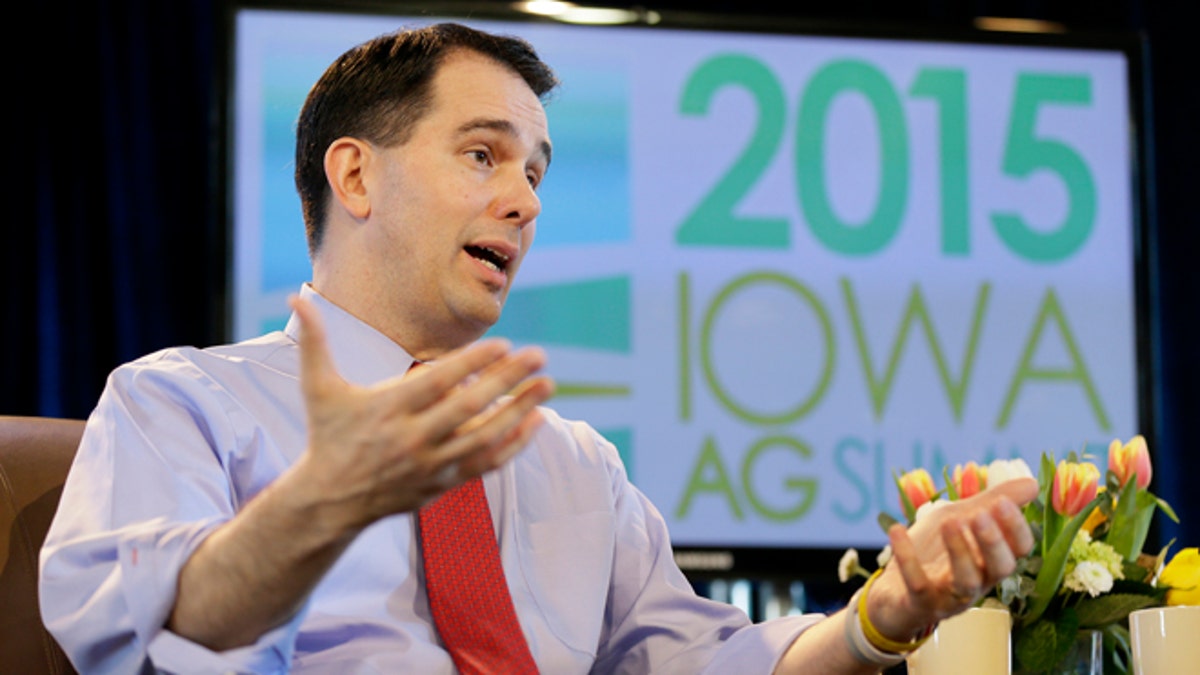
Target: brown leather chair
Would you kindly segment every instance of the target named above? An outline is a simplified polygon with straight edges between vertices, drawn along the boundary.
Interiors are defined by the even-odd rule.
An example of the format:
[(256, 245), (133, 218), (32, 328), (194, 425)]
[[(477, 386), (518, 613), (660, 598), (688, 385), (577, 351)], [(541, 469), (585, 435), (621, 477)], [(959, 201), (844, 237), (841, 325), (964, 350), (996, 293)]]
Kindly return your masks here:
[(42, 623), (38, 602), (38, 555), (58, 504), (65, 479), (83, 433), (84, 422), (79, 420), (0, 416), (0, 673), (32, 674), (76, 672)]

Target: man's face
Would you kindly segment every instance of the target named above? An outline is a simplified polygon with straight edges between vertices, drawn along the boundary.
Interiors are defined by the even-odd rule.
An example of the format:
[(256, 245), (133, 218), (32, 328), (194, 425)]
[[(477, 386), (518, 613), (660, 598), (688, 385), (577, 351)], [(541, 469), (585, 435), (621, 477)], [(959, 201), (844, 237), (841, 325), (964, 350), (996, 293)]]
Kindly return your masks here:
[(519, 76), (488, 58), (467, 50), (448, 55), (432, 82), (432, 104), (403, 145), (376, 149), (379, 164), (371, 179), (382, 200), (372, 200), (371, 221), (377, 224), (372, 292), (387, 306), (375, 308), (417, 331), (415, 348), (433, 339), (438, 347), (452, 348), (477, 338), (497, 321), (518, 269), (534, 238), (540, 202), (534, 190), (548, 169), (550, 148), (546, 115), (538, 98)]

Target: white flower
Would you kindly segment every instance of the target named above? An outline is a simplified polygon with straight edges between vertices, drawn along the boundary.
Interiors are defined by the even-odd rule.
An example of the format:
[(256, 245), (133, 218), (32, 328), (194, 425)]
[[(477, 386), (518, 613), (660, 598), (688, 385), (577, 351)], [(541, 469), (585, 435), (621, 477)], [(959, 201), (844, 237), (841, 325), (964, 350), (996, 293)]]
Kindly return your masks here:
[(1011, 460), (997, 459), (990, 463), (987, 468), (987, 489), (991, 489), (1000, 484), (1007, 481), (1020, 478), (1033, 478), (1034, 474), (1024, 459), (1016, 458)]
[(1113, 576), (1104, 564), (1091, 561), (1084, 561), (1077, 564), (1066, 576), (1064, 580), (1064, 587), (1073, 591), (1086, 592), (1093, 597), (1112, 589), (1113, 583)]
[(1101, 541), (1093, 541), (1089, 533), (1081, 529), (1073, 540), (1068, 553), (1068, 564), (1087, 562), (1098, 564), (1105, 568), (1114, 579), (1123, 579), (1122, 556), (1113, 549), (1111, 545)]
[(927, 502), (917, 509), (914, 518), (914, 522), (920, 521), (924, 517), (938, 509), (951, 504), (952, 502), (940, 499), (936, 499), (929, 502)]
[(882, 568), (888, 564), (892, 557), (892, 551), (890, 544), (885, 546), (877, 556), (876, 560), (878, 567)]
[(851, 576), (855, 574), (859, 568), (858, 552), (853, 548), (849, 548), (843, 555), (838, 566), (838, 578), (843, 583), (849, 580)]

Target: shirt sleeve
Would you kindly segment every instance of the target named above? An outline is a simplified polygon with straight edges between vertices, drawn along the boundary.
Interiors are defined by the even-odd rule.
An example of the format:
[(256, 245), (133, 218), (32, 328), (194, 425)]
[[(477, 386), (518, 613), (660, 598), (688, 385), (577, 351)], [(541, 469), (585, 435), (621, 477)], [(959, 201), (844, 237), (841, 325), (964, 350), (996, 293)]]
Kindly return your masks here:
[(611, 456), (617, 536), (612, 577), (601, 644), (593, 672), (618, 673), (646, 673), (650, 672), (770, 674), (791, 643), (806, 629), (826, 617), (818, 614), (786, 617), (755, 624), (737, 607), (698, 596), (675, 563), (666, 522), (658, 510), (627, 478), (614, 447), (594, 432), (596, 445)]
[(145, 360), (115, 370), (90, 418), (41, 555), (40, 598), (43, 621), (80, 672), (198, 672), (275, 673), (287, 670), (301, 616), (261, 637), (255, 645), (217, 653), (170, 632), (164, 626), (174, 602), (179, 571), (198, 545), (221, 524), (232, 518), (245, 495), (237, 495), (222, 463), (228, 459), (215, 448), (233, 448), (239, 443), (213, 384), (185, 362), (150, 364)]

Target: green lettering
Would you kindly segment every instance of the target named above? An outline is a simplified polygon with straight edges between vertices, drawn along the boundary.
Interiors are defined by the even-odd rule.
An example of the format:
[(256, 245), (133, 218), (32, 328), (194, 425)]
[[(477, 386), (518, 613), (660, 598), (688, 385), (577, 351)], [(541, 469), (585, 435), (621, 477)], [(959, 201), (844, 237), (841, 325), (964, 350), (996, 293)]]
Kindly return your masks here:
[[(1081, 386), (1100, 427), (1106, 431), (1110, 430), (1110, 424), (1101, 401), (1087, 369), (1058, 299), (1052, 288), (1048, 288), (1029, 337), (1025, 344), (1019, 365), (1005, 397), (1001, 412), (996, 423), (997, 430), (1008, 426), (1019, 391), (1028, 379), (1052, 382), (1076, 382)], [(1054, 322), (1072, 363), (1066, 368), (1037, 368), (1032, 363), (1034, 352), (1042, 337), (1043, 332), (1050, 321)]]
[(744, 514), (739, 504), (730, 479), (714, 441), (711, 437), (707, 437), (704, 443), (697, 461), (688, 480), (685, 493), (675, 513), (675, 517), (680, 520), (686, 518), (691, 507), (692, 500), (697, 494), (706, 493), (724, 497), (735, 520), (744, 520)]
[(969, 172), (965, 72), (960, 69), (937, 69), (923, 68), (910, 89), (911, 96), (933, 98), (940, 108), (940, 134), (939, 143), (942, 225), (942, 252), (948, 256), (966, 256), (969, 252)]
[(956, 421), (961, 421), (969, 382), (981, 333), (982, 322), (990, 293), (990, 283), (982, 283), (978, 291), (970, 330), (959, 370), (961, 374), (956, 380), (951, 371), (919, 287), (914, 284), (889, 355), (882, 378), (874, 370), (861, 315), (849, 279), (841, 278), (841, 286), (854, 334), (860, 360), (866, 378), (876, 421), (882, 419), (887, 402), (908, 337), (914, 323), (919, 323), (936, 364), (940, 381), (945, 392)]
[(677, 314), (679, 329), (678, 363), (680, 375), (679, 413), (681, 420), (686, 421), (691, 420), (691, 391), (692, 387), (690, 365), (691, 356), (690, 351), (690, 279), (687, 272), (680, 272), (678, 279), (679, 309)]
[[(800, 206), (815, 237), (829, 250), (848, 256), (864, 256), (883, 250), (896, 234), (903, 217), (907, 201), (909, 152), (907, 131), (901, 102), (885, 75), (866, 61), (844, 60), (831, 63), (818, 71), (809, 82), (799, 107), (796, 137), (796, 177)], [(835, 214), (829, 200), (825, 170), (825, 136), (830, 106), (837, 97), (847, 92), (856, 92), (865, 97), (876, 113), (880, 144), (880, 189), (874, 212), (862, 223), (848, 223)]]
[(1089, 237), (1095, 222), (1096, 198), (1094, 181), (1086, 163), (1076, 151), (1062, 142), (1036, 136), (1036, 121), (1039, 108), (1044, 104), (1086, 106), (1091, 103), (1091, 81), (1085, 76), (1068, 76), (1022, 73), (1017, 80), (1003, 165), (1004, 175), (1025, 179), (1039, 169), (1057, 173), (1067, 190), (1068, 208), (1064, 221), (1050, 232), (1030, 227), (1022, 216), (1014, 212), (997, 212), (992, 214), (992, 221), (998, 235), (1013, 252), (1033, 262), (1055, 262), (1065, 259), (1080, 249)]
[[(843, 505), (837, 498), (832, 505), (833, 513), (843, 520), (851, 522), (861, 520), (868, 513), (871, 499), (870, 488), (849, 463), (848, 453), (865, 454), (870, 451), (860, 439), (844, 438), (835, 446), (834, 453), (835, 466), (839, 474), (846, 478), (859, 496), (859, 505), (852, 509)], [(846, 493), (839, 490), (838, 495)]]
[(788, 522), (800, 519), (809, 511), (817, 495), (818, 481), (811, 477), (800, 478), (793, 476), (785, 477), (783, 485), (791, 491), (799, 493), (800, 499), (788, 509), (774, 508), (760, 499), (751, 481), (752, 469), (760, 456), (773, 446), (778, 446), (782, 450), (791, 452), (806, 460), (811, 457), (812, 451), (808, 445), (794, 438), (779, 435), (766, 437), (754, 443), (743, 458), (742, 475), (743, 488), (751, 506), (765, 519), (778, 522)]
[(680, 105), (681, 113), (694, 116), (707, 114), (709, 106), (717, 91), (729, 86), (743, 87), (754, 98), (759, 114), (754, 132), (742, 153), (717, 184), (698, 204), (676, 231), (676, 242), (681, 245), (706, 246), (730, 246), (787, 249), (790, 244), (789, 224), (786, 218), (746, 217), (734, 215), (735, 207), (753, 187), (768, 166), (783, 136), (785, 124), (786, 103), (783, 90), (774, 74), (760, 61), (746, 55), (724, 54), (705, 61), (688, 78)]
[[(832, 322), (817, 296), (803, 284), (778, 273), (758, 272), (739, 277), (719, 291), (705, 313), (700, 333), (700, 359), (705, 380), (716, 398), (731, 413), (749, 423), (767, 425), (792, 423), (802, 418), (812, 410), (822, 398), (832, 379), (836, 345), (833, 334)], [(756, 284), (776, 284), (794, 293), (811, 307), (820, 323), (822, 340), (825, 347), (824, 361), (821, 374), (814, 389), (793, 407), (776, 412), (754, 411), (740, 404), (729, 395), (718, 380), (713, 366), (711, 342), (715, 323), (721, 309), (738, 291)]]

